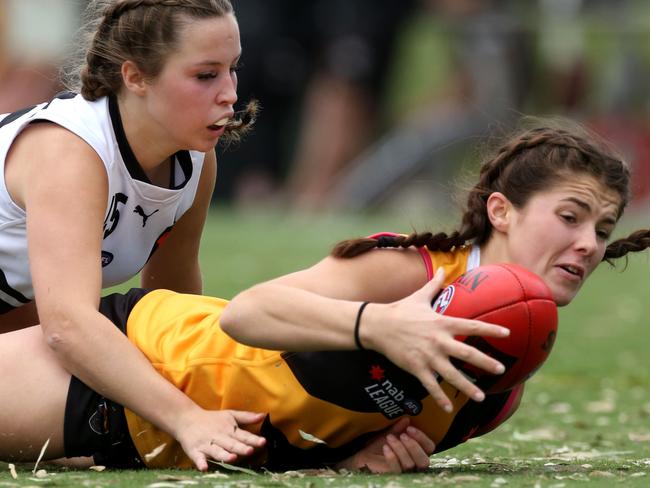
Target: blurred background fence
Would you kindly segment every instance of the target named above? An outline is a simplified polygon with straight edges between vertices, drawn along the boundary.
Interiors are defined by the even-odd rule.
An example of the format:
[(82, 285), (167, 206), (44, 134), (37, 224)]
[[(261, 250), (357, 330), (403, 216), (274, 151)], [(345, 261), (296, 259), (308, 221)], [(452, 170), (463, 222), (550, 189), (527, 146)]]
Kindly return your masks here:
[[(290, 0), (233, 0), (242, 33), (243, 56), (240, 78), (240, 101), (257, 98), (263, 109), (254, 133), (236, 147), (218, 148), (220, 166), (215, 201), (240, 206), (274, 206), (305, 211), (360, 210), (389, 207), (448, 208), (453, 187), (450, 182), (475, 165), (484, 137), (507, 133), (522, 115), (572, 117), (611, 139), (633, 166), (635, 206), (644, 209), (650, 201), (650, 2), (643, 0)], [(0, 114), (46, 99), (61, 89), (56, 79), (57, 69), (67, 55), (85, 0), (0, 0)]]

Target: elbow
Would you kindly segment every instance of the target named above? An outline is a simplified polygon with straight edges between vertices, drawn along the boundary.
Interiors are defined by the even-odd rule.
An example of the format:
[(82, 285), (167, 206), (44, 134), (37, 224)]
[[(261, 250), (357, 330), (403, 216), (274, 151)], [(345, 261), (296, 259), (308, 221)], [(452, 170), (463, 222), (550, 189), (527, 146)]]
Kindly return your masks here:
[(79, 321), (72, 312), (61, 309), (40, 313), (41, 327), (45, 341), (49, 348), (58, 355), (66, 355), (68, 350), (74, 346), (74, 341), (79, 337)]
[(220, 317), (220, 325), (222, 330), (232, 338), (239, 341), (245, 340), (246, 334), (245, 330), (246, 324), (250, 323), (252, 319), (249, 313), (250, 308), (249, 291), (245, 291), (236, 296), (223, 310)]
[(60, 319), (41, 320), (41, 326), (46, 343), (56, 354), (62, 351), (69, 342), (69, 338), (71, 337), (73, 328), (71, 323)]
[(238, 324), (237, 315), (236, 311), (231, 310), (233, 309), (232, 303), (231, 301), (224, 309), (221, 314), (219, 321), (221, 329), (227, 334), (232, 337), (236, 339), (235, 333), (237, 329)]

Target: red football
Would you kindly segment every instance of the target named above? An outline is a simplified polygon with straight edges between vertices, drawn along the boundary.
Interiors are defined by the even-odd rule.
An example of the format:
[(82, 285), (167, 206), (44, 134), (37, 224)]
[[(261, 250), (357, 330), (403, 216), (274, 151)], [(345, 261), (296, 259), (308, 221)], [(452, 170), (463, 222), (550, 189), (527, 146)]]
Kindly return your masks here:
[(457, 338), (498, 360), (507, 368), (504, 374), (494, 375), (462, 361), (454, 360), (454, 364), (486, 393), (496, 393), (509, 390), (529, 378), (546, 360), (552, 348), (557, 332), (557, 307), (547, 286), (538, 276), (522, 267), (511, 264), (498, 264), (481, 266), (461, 276), (441, 292), (432, 304), (436, 312), (458, 317), (475, 319), (508, 327), (512, 333), (506, 338), (463, 336)]

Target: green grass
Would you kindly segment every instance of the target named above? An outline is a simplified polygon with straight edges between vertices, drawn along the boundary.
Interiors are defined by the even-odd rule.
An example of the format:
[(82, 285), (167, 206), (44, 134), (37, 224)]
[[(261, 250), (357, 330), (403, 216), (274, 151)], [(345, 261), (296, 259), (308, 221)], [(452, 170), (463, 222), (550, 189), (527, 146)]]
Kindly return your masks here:
[[(512, 419), (494, 433), (433, 457), (431, 470), (425, 473), (396, 476), (353, 475), (323, 472), (250, 475), (226, 471), (206, 475), (190, 471), (95, 472), (62, 470), (47, 465), (44, 478), (33, 478), (31, 465), (18, 466), (18, 479), (11, 478), (6, 463), (0, 463), (0, 486), (163, 487), (167, 486), (236, 487), (360, 487), (463, 486), (476, 487), (527, 486), (531, 487), (610, 486), (643, 487), (650, 485), (650, 362), (648, 358), (650, 297), (650, 254), (646, 252), (631, 259), (625, 272), (602, 265), (571, 306), (561, 311), (559, 337), (549, 361), (529, 383), (520, 410)], [(212, 213), (204, 239), (202, 259), (206, 292), (227, 298), (248, 285), (314, 263), (339, 239), (382, 230), (409, 231), (412, 224), (421, 229), (427, 226), (426, 219), (405, 222), (396, 216), (380, 217), (315, 218), (281, 216), (277, 214), (238, 214)]]

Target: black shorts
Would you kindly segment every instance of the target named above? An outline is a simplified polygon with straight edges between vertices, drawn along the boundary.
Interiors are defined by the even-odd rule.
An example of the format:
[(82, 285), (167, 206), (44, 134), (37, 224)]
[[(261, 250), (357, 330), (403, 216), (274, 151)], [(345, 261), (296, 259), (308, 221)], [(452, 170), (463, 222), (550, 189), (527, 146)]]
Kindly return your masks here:
[[(73, 375), (70, 382), (64, 417), (64, 449), (66, 457), (93, 456), (97, 465), (124, 469), (145, 467), (130, 437), (123, 407), (95, 392)], [(128, 315), (137, 302), (146, 294), (146, 290), (133, 288), (125, 294), (113, 294), (101, 299), (99, 310), (125, 334)]]

